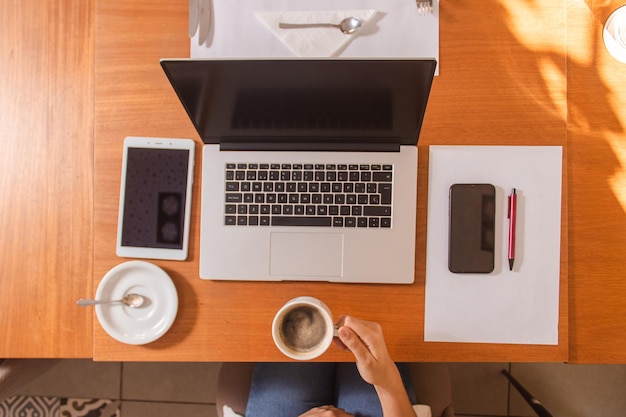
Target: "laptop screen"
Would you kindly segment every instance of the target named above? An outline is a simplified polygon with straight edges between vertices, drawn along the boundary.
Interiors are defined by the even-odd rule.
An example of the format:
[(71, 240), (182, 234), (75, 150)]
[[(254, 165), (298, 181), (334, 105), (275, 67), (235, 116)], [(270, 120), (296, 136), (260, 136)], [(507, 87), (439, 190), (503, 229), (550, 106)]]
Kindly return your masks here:
[(436, 60), (312, 60), (308, 59), (286, 60), (185, 60), (162, 60), (161, 65), (204, 143), (219, 143), (224, 146), (242, 149), (314, 149), (311, 144), (331, 147), (339, 144), (354, 150), (367, 150), (367, 146), (417, 144), (436, 65)]

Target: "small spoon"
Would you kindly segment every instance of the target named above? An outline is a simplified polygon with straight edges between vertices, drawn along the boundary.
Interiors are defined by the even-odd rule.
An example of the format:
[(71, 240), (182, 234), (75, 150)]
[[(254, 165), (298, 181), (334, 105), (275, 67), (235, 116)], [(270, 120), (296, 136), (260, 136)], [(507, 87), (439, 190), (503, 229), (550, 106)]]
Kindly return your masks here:
[(131, 293), (126, 295), (120, 300), (100, 300), (80, 299), (76, 301), (77, 305), (82, 306), (89, 306), (98, 304), (117, 303), (122, 303), (131, 308), (138, 308), (143, 305), (145, 300), (143, 296), (136, 294)]
[(362, 22), (360, 18), (354, 17), (347, 17), (338, 24), (328, 23), (279, 23), (279, 28), (287, 29), (304, 28), (327, 27), (334, 27), (338, 28), (345, 34), (351, 34), (355, 32), (362, 27)]

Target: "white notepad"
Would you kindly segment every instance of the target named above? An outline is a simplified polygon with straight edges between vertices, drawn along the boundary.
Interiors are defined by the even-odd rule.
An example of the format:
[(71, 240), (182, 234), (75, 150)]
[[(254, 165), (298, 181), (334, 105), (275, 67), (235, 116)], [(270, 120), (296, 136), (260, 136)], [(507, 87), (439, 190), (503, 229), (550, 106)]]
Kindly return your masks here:
[[(561, 221), (562, 146), (430, 146), (429, 169), (425, 321), (424, 336), (426, 341), (531, 344), (557, 345), (558, 339)], [(492, 183), (496, 188), (496, 209), (495, 270), (489, 274), (453, 274), (448, 269), (448, 188), (455, 183)], [(509, 272), (507, 256), (508, 239), (507, 198), (514, 187), (518, 192), (516, 253), (514, 270)]]

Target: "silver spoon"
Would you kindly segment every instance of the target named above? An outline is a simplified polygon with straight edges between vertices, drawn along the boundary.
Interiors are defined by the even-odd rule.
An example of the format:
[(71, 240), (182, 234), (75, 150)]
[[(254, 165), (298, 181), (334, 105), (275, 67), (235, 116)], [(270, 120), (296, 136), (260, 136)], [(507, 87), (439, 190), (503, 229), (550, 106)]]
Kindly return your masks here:
[(351, 34), (361, 28), (362, 24), (361, 18), (353, 17), (347, 17), (338, 24), (328, 23), (279, 23), (279, 28), (287, 29), (304, 28), (327, 27), (334, 27), (338, 28), (345, 34)]
[(143, 305), (145, 300), (143, 296), (136, 294), (131, 293), (126, 295), (120, 300), (100, 300), (80, 299), (76, 301), (77, 305), (82, 306), (89, 306), (98, 304), (117, 303), (122, 303), (131, 308), (138, 308)]

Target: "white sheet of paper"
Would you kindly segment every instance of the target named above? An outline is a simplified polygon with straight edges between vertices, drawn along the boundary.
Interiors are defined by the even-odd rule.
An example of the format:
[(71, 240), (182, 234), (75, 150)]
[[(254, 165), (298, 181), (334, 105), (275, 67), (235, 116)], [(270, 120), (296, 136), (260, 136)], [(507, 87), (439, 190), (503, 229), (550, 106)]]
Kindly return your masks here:
[[(562, 146), (430, 146), (429, 166), (425, 323), (425, 341), (496, 343), (558, 345), (559, 294), (561, 225)], [(449, 187), (455, 183), (492, 183), (496, 188), (496, 231), (495, 270), (490, 274), (453, 274), (448, 269)], [(507, 198), (514, 187), (518, 193), (516, 253), (514, 271), (509, 271), (507, 254), (508, 242)]]
[(398, 58), (406, 57), (429, 58), (439, 58), (439, 2), (434, 0), (434, 14), (420, 15), (413, 0), (344, 0), (340, 2), (333, 0), (212, 0), (212, 18), (209, 42), (199, 46), (198, 31), (191, 40), (190, 57), (195, 58), (246, 58), (295, 57), (294, 53), (254, 14), (258, 11), (323, 11), (361, 9), (373, 9), (379, 11), (374, 18), (348, 45), (338, 57), (375, 57)]

